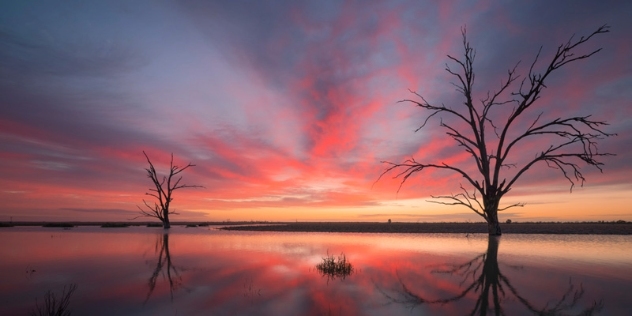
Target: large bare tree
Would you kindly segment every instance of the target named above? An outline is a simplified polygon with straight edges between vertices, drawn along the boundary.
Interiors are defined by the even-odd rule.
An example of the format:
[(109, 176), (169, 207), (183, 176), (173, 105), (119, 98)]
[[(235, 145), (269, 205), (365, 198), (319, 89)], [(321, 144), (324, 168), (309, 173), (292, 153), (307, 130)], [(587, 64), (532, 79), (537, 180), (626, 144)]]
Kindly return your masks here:
[(169, 214), (179, 214), (174, 211), (170, 210), (170, 204), (173, 200), (173, 191), (184, 188), (201, 188), (204, 186), (181, 184), (182, 176), (177, 177), (182, 172), (188, 168), (196, 166), (190, 163), (183, 168), (173, 164), (173, 154), (171, 154), (170, 167), (169, 175), (160, 177), (147, 154), (143, 151), (149, 166), (145, 169), (147, 173), (147, 177), (151, 179), (155, 187), (150, 189), (146, 194), (155, 198), (153, 206), (143, 199), (145, 209), (138, 206), (142, 216), (153, 217), (159, 219), (162, 223), (165, 229), (170, 228)]
[[(552, 73), (570, 63), (588, 58), (599, 52), (601, 48), (581, 54), (576, 51), (594, 36), (609, 32), (609, 26), (603, 25), (589, 35), (577, 39), (573, 37), (559, 46), (542, 72), (536, 71), (542, 48), (538, 52), (530, 66), (527, 76), (521, 79), (517, 71), (519, 63), (509, 70), (506, 77), (495, 92), (488, 90), (478, 102), (474, 99), (478, 95), (474, 88), (475, 71), (473, 66), (476, 53), (467, 39), (465, 28), (462, 29), (464, 53), (461, 59), (447, 55), (459, 70), (452, 69), (447, 63), (445, 70), (457, 80), (452, 83), (463, 98), (463, 104), (452, 106), (431, 104), (424, 97), (413, 91), (418, 100), (407, 99), (399, 101), (411, 103), (429, 112), (424, 122), (416, 131), (420, 130), (435, 116), (441, 118), (440, 126), (445, 129), (445, 134), (470, 155), (477, 172), (465, 165), (439, 162), (431, 163), (419, 162), (412, 157), (401, 163), (381, 161), (389, 165), (379, 178), (392, 171), (396, 172), (394, 178), (401, 179), (400, 188), (410, 176), (427, 169), (442, 169), (461, 175), (472, 188), (468, 190), (461, 185), (462, 193), (431, 197), (437, 199), (431, 202), (449, 205), (459, 205), (467, 207), (486, 220), (490, 235), (502, 235), (497, 212), (525, 204), (520, 203), (499, 207), (501, 198), (507, 194), (519, 178), (534, 165), (541, 163), (558, 170), (570, 183), (572, 189), (576, 182), (584, 183), (585, 179), (579, 165), (581, 161), (600, 170), (603, 163), (596, 159), (613, 154), (598, 152), (597, 141), (616, 134), (607, 133), (602, 129), (608, 123), (592, 119), (590, 115), (546, 119), (536, 105)], [(540, 150), (532, 157), (516, 159), (515, 151), (528, 144), (533, 146), (532, 140), (542, 140), (550, 144)]]

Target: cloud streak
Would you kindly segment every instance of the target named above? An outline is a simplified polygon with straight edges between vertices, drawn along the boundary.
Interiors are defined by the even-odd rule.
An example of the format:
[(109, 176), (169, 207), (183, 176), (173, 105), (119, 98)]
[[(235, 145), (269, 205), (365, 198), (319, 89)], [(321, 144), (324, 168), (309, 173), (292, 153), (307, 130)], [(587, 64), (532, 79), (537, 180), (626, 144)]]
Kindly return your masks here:
[[(625, 34), (632, 32), (628, 4), (576, 2), (570, 7), (563, 3), (494, 3), (462, 1), (457, 5), (403, 2), (217, 2), (186, 0), (167, 3), (117, 1), (49, 7), (16, 3), (0, 5), (0, 192), (9, 207), (0, 214), (40, 219), (63, 209), (104, 209), (134, 211), (149, 184), (144, 178), (142, 149), (163, 169), (173, 151), (177, 162), (197, 164), (184, 175), (187, 182), (204, 185), (206, 190), (181, 190), (174, 204), (191, 218), (224, 220), (228, 211), (231, 219), (292, 220), (296, 218), (329, 220), (382, 219), (409, 213), (408, 202), (457, 191), (462, 178), (445, 172), (426, 172), (412, 179), (397, 193), (398, 181), (387, 177), (374, 184), (383, 169), (380, 160), (399, 161), (412, 156), (419, 160), (471, 165), (471, 159), (438, 129), (438, 119), (414, 134), (425, 118), (423, 111), (398, 100), (416, 97), (407, 90), (417, 91), (433, 103), (457, 107), (463, 102), (450, 84), (452, 79), (444, 70), (447, 54), (461, 56), (460, 28), (467, 25), (468, 37), (477, 50), (475, 62), (477, 97), (497, 87), (507, 70), (521, 60), (519, 70), (524, 73), (542, 44), (542, 68), (551, 52), (573, 34), (585, 34), (605, 23), (611, 24), (613, 32), (588, 43), (587, 51), (603, 46), (603, 51), (588, 60), (573, 65), (553, 76), (539, 103), (547, 117), (591, 114), (608, 122), (618, 137), (602, 141), (599, 148), (619, 154), (608, 158), (603, 173), (586, 169), (588, 191), (604, 186), (617, 187), (621, 196), (631, 196), (625, 185), (632, 174), (627, 158), (632, 126), (631, 66), (628, 60), (632, 47)], [(527, 189), (515, 193), (527, 203), (542, 201), (535, 186), (546, 192), (567, 190), (565, 180), (541, 165), (517, 183)], [(536, 153), (546, 144), (537, 139), (516, 152), (517, 162)], [(445, 206), (421, 204), (416, 218), (453, 211)], [(631, 219), (622, 201), (610, 201), (606, 205)], [(90, 212), (73, 212), (84, 219), (94, 218)], [(559, 201), (572, 205), (575, 194)], [(111, 212), (112, 220), (119, 219), (120, 212)], [(384, 214), (366, 218), (361, 214)], [(528, 206), (521, 215), (528, 218)]]

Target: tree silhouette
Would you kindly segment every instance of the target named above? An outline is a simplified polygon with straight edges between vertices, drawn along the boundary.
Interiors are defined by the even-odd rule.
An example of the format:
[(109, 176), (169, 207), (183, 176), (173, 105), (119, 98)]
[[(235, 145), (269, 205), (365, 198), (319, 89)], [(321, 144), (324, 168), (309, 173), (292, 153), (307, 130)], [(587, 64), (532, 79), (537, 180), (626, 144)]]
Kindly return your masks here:
[(500, 237), (490, 236), (486, 253), (481, 254), (464, 263), (447, 265), (443, 268), (430, 271), (436, 274), (447, 274), (457, 276), (461, 278), (459, 285), (463, 290), (455, 295), (444, 298), (429, 299), (418, 294), (406, 284), (398, 274), (401, 290), (395, 290), (395, 294), (390, 294), (379, 288), (378, 289), (390, 302), (402, 304), (411, 309), (417, 306), (437, 304), (442, 305), (458, 301), (469, 295), (476, 295), (476, 301), (473, 308), (467, 315), (486, 315), (493, 310), (493, 315), (506, 315), (503, 305), (504, 300), (520, 302), (527, 312), (524, 314), (545, 315), (572, 315), (573, 311), (582, 310), (576, 315), (591, 315), (600, 311), (603, 307), (603, 302), (597, 301), (582, 309), (579, 304), (585, 293), (582, 285), (576, 287), (570, 280), (567, 290), (556, 301), (551, 301), (541, 308), (537, 307), (517, 291), (506, 275), (501, 272), (498, 261), (498, 253)]
[[(569, 63), (588, 58), (600, 51), (600, 48), (585, 54), (579, 54), (575, 51), (595, 35), (609, 32), (609, 26), (604, 25), (589, 35), (575, 40), (571, 37), (567, 42), (559, 46), (543, 72), (535, 71), (542, 50), (542, 46), (528, 69), (528, 75), (521, 80), (517, 70), (519, 63), (507, 72), (507, 76), (496, 92), (488, 91), (478, 104), (475, 99), (474, 81), (475, 77), (474, 66), (475, 50), (471, 47), (463, 27), (462, 32), (464, 55), (462, 60), (448, 55), (449, 59), (457, 65), (458, 71), (446, 64), (446, 71), (457, 79), (453, 84), (464, 99), (463, 104), (455, 107), (431, 104), (423, 96), (411, 91), (419, 100), (404, 99), (398, 102), (409, 102), (429, 112), (424, 122), (416, 131), (420, 131), (434, 116), (441, 117), (440, 126), (446, 130), (446, 134), (471, 156), (478, 172), (468, 172), (464, 165), (440, 162), (432, 163), (419, 162), (412, 157), (401, 163), (381, 161), (389, 166), (379, 177), (396, 170), (395, 178), (401, 179), (400, 188), (411, 175), (427, 169), (447, 170), (462, 176), (473, 189), (460, 188), (463, 193), (431, 197), (439, 200), (429, 201), (440, 204), (465, 206), (484, 218), (488, 225), (489, 235), (501, 235), (498, 212), (512, 207), (525, 206), (522, 202), (499, 208), (501, 198), (508, 193), (519, 178), (536, 163), (543, 163), (559, 171), (570, 182), (571, 190), (577, 181), (582, 184), (585, 180), (578, 163), (583, 162), (600, 170), (603, 163), (596, 159), (613, 154), (599, 153), (596, 141), (616, 134), (605, 133), (602, 129), (608, 123), (591, 119), (591, 116), (572, 116), (565, 118), (543, 119), (544, 112), (537, 113), (534, 105), (541, 95), (551, 74)], [(543, 139), (550, 143), (532, 158), (517, 157), (513, 150), (533, 139)]]
[(138, 206), (142, 216), (153, 217), (158, 218), (162, 223), (165, 229), (171, 228), (170, 227), (169, 215), (177, 213), (169, 209), (170, 204), (173, 200), (173, 191), (184, 188), (203, 188), (203, 186), (197, 185), (191, 185), (181, 184), (182, 177), (176, 178), (178, 179), (173, 178), (188, 168), (196, 165), (189, 163), (184, 167), (180, 167), (173, 164), (173, 154), (171, 154), (170, 167), (170, 171), (168, 176), (163, 176), (161, 179), (149, 158), (147, 154), (143, 151), (144, 154), (149, 165), (149, 167), (145, 169), (147, 172), (147, 177), (151, 179), (155, 187), (156, 188), (150, 188), (146, 194), (153, 197), (157, 200), (152, 207), (143, 199), (145, 209)]

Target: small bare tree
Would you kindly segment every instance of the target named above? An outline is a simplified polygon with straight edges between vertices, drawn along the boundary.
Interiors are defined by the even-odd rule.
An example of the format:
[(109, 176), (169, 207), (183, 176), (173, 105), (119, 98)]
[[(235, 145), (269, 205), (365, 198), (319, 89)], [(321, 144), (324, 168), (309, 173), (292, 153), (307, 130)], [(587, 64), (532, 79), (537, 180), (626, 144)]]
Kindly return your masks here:
[[(605, 24), (589, 35), (575, 40), (571, 37), (566, 43), (560, 45), (543, 72), (535, 71), (542, 47), (531, 64), (528, 75), (518, 82), (517, 65), (509, 70), (506, 78), (495, 93), (488, 91), (479, 103), (475, 102), (474, 83), (475, 74), (473, 66), (475, 51), (467, 40), (465, 28), (462, 29), (464, 59), (458, 59), (448, 55), (449, 59), (457, 65), (459, 70), (455, 71), (446, 63), (446, 71), (458, 80), (453, 84), (464, 99), (463, 104), (455, 107), (431, 104), (420, 95), (412, 91), (420, 100), (403, 100), (430, 112), (423, 123), (416, 131), (421, 130), (433, 116), (443, 117), (439, 125), (446, 129), (446, 134), (451, 138), (471, 156), (478, 172), (468, 172), (462, 165), (443, 163), (421, 163), (411, 157), (402, 163), (382, 162), (389, 165), (379, 178), (396, 169), (398, 173), (393, 177), (401, 179), (400, 188), (411, 175), (427, 169), (438, 169), (451, 171), (462, 176), (473, 189), (469, 191), (460, 185), (463, 193), (431, 197), (445, 200), (431, 202), (448, 205), (461, 205), (467, 207), (485, 219), (488, 224), (489, 235), (501, 235), (497, 211), (524, 205), (519, 203), (499, 208), (501, 198), (508, 193), (517, 180), (535, 164), (542, 162), (559, 171), (570, 182), (571, 190), (577, 181), (583, 185), (585, 179), (578, 164), (582, 161), (601, 170), (602, 163), (596, 159), (613, 154), (597, 151), (597, 140), (617, 134), (606, 133), (602, 129), (608, 123), (591, 119), (591, 116), (574, 116), (541, 121), (543, 112), (533, 115), (534, 104), (540, 97), (549, 76), (554, 72), (569, 63), (588, 58), (600, 51), (600, 48), (585, 54), (577, 54), (576, 49), (596, 35), (609, 32), (609, 27)], [(543, 138), (552, 145), (544, 148), (532, 158), (513, 160), (507, 160), (511, 151), (524, 144), (525, 139)], [(533, 117), (525, 116), (524, 113), (531, 113)], [(517, 122), (522, 121), (522, 126)]]
[(174, 191), (183, 188), (201, 188), (204, 186), (196, 185), (191, 185), (181, 184), (182, 177), (181, 176), (176, 179), (174, 177), (190, 167), (196, 166), (190, 163), (184, 167), (180, 167), (173, 164), (173, 154), (171, 154), (170, 167), (169, 175), (160, 177), (149, 158), (147, 154), (143, 150), (143, 152), (150, 167), (145, 169), (147, 172), (147, 177), (151, 179), (155, 187), (148, 190), (151, 191), (144, 194), (154, 197), (158, 201), (155, 201), (153, 206), (150, 206), (148, 202), (143, 199), (145, 209), (138, 206), (142, 216), (153, 217), (159, 219), (162, 223), (165, 229), (171, 228), (170, 227), (169, 215), (177, 213), (169, 209), (170, 204), (173, 200), (172, 196)]

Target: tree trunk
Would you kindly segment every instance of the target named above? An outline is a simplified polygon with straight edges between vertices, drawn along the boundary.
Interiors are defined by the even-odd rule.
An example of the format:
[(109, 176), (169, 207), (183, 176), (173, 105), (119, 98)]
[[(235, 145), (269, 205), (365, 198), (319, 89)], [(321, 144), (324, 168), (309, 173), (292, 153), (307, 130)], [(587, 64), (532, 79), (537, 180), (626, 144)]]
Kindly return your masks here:
[(487, 218), (488, 230), (489, 236), (499, 236), (503, 233), (501, 233), (501, 229), (498, 221), (497, 210), (493, 210), (495, 211), (492, 211), (487, 214)]
[(170, 228), (169, 215), (168, 211), (164, 211), (163, 214), (163, 227), (164, 229), (168, 229)]
[(498, 219), (498, 212), (499, 198), (490, 198), (485, 201), (485, 213), (487, 217), (488, 230), (489, 236), (501, 236), (501, 230)]

